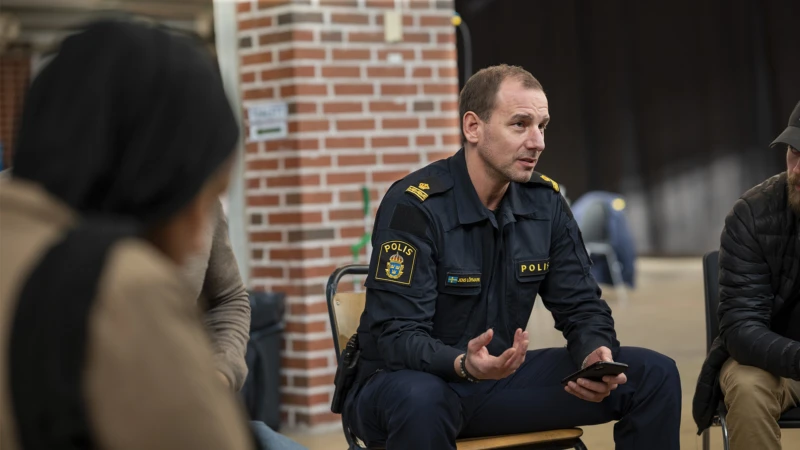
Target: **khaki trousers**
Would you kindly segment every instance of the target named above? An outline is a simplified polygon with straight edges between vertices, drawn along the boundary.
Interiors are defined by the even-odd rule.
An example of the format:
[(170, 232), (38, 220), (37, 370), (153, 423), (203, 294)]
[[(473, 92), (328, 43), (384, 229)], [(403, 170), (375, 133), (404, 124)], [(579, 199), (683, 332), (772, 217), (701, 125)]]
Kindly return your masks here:
[(731, 358), (721, 368), (720, 383), (728, 413), (727, 422), (731, 450), (781, 450), (781, 431), (777, 424), (781, 413), (797, 405), (800, 395), (800, 382), (775, 376), (757, 367), (742, 365)]

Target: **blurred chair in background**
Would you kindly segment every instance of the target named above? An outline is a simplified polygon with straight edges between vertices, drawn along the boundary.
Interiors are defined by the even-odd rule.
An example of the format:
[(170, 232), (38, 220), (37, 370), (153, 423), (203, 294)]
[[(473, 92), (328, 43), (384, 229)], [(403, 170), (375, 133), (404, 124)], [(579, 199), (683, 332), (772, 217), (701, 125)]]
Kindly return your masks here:
[(240, 393), (251, 420), (263, 422), (273, 430), (279, 430), (281, 425), (280, 404), (281, 341), (285, 327), (284, 319), (286, 306), (285, 294), (281, 292), (272, 292), (250, 291), (249, 296), (251, 314), (250, 333), (245, 359), (248, 370), (247, 377)]
[(625, 201), (620, 195), (608, 192), (594, 191), (585, 194), (576, 200), (571, 206), (572, 211), (579, 226), (588, 252), (592, 258), (593, 263), (592, 272), (599, 283), (610, 284), (616, 288), (619, 298), (623, 301), (627, 299), (626, 284), (633, 288), (635, 284), (635, 267), (636, 253), (634, 240), (624, 212), (625, 208)]

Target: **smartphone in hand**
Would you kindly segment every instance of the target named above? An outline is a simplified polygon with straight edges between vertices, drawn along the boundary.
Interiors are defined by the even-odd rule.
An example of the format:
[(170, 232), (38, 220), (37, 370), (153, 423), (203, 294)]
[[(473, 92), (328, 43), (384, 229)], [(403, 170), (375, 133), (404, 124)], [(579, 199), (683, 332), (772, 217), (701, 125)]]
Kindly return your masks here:
[(568, 376), (561, 380), (561, 385), (566, 385), (571, 381), (576, 382), (580, 378), (588, 379), (594, 381), (602, 381), (603, 376), (616, 376), (626, 371), (628, 367), (628, 364), (613, 362), (599, 361)]

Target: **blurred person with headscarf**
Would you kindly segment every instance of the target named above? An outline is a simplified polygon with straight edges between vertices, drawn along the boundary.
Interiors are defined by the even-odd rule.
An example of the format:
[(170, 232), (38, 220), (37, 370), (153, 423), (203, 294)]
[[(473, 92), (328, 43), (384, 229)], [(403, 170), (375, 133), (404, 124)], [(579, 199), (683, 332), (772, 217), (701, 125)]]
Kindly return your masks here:
[[(257, 446), (243, 410), (230, 389), (239, 389), (246, 371), (241, 361), (249, 317), (245, 293), (230, 251), (218, 198), (226, 189), (239, 130), (212, 59), (199, 43), (156, 26), (109, 20), (94, 23), (64, 40), (57, 54), (34, 81), (26, 99), (11, 178), (3, 180), (0, 195), (0, 418), (2, 449), (250, 449)], [(233, 318), (205, 319), (216, 341), (210, 342), (195, 302), (201, 290), (226, 298)], [(218, 265), (226, 266), (214, 276), (202, 276)], [(230, 328), (225, 322), (244, 322)]]
[(693, 414), (700, 433), (710, 426), (720, 400), (725, 402), (731, 450), (780, 450), (781, 431), (777, 422), (781, 414), (800, 403), (800, 101), (791, 114), (787, 128), (772, 142), (771, 147), (786, 151), (787, 171), (771, 177), (743, 194), (726, 218), (719, 253), (719, 336), (714, 341), (699, 376), (693, 403)]

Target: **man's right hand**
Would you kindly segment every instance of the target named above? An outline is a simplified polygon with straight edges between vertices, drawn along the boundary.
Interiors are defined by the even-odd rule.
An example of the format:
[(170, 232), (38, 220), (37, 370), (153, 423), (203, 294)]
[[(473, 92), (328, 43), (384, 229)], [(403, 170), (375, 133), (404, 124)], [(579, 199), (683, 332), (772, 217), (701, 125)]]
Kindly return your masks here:
[(468, 351), (465, 365), (467, 370), (472, 376), (483, 380), (488, 379), (497, 380), (505, 378), (515, 372), (524, 362), (529, 342), (528, 332), (521, 329), (516, 329), (513, 345), (499, 356), (492, 356), (486, 347), (491, 342), (494, 330), (490, 329), (468, 342)]

